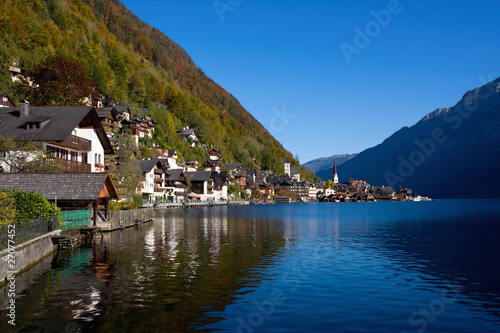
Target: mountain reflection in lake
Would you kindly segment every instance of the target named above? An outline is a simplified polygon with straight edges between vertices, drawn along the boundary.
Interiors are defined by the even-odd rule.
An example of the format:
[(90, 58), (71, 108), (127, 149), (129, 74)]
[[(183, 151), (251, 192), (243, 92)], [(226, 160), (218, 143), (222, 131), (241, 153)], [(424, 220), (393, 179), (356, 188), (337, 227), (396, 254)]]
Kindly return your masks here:
[[(16, 329), (32, 332), (182, 332), (190, 331), (265, 332), (320, 332), (339, 331), (362, 332), (445, 332), (500, 332), (500, 266), (496, 254), (500, 249), (499, 234), (500, 206), (498, 201), (476, 201), (444, 200), (439, 202), (405, 203), (331, 203), (228, 207), (159, 211), (154, 222), (95, 237), (92, 246), (76, 248), (73, 252), (49, 258), (18, 279), (18, 283), (30, 286), (18, 295)], [(12, 331), (3, 310), (1, 314), (0, 332)]]

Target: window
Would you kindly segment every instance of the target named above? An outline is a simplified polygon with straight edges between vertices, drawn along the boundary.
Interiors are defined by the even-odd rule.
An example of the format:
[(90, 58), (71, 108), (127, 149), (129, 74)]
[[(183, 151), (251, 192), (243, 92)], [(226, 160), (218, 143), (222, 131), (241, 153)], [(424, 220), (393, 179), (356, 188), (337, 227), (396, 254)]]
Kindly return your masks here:
[(88, 162), (88, 157), (87, 153), (82, 153), (82, 163), (87, 164)]
[(97, 159), (97, 155), (98, 155), (96, 152), (95, 156), (94, 163), (98, 163)]

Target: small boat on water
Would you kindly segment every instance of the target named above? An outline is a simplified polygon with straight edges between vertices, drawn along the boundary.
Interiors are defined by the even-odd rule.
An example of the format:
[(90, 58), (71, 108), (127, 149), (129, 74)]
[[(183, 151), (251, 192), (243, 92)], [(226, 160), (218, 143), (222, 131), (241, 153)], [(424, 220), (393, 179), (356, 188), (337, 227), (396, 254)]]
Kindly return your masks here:
[(428, 197), (423, 197), (419, 195), (419, 196), (416, 197), (412, 200), (415, 201), (419, 201), (417, 202), (424, 201), (432, 201), (432, 199)]

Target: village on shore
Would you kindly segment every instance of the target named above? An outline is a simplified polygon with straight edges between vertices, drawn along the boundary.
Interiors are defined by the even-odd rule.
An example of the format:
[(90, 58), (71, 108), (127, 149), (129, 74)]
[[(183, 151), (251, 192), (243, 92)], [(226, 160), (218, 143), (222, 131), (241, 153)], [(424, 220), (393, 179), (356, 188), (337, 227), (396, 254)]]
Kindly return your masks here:
[[(0, 95), (0, 136), (16, 141), (28, 141), (37, 145), (51, 158), (63, 164), (65, 176), (54, 185), (54, 175), (50, 173), (37, 173), (35, 177), (15, 172), (8, 161), (11, 156), (18, 158), (21, 152), (4, 151), (0, 157), (0, 190), (10, 188), (37, 191), (34, 183), (45, 184), (44, 189), (55, 187), (46, 196), (48, 200), (58, 200), (65, 210), (89, 208), (95, 211), (102, 209), (104, 213), (93, 212), (96, 217), (104, 221), (109, 212), (109, 200), (118, 200), (117, 191), (109, 176), (103, 176), (108, 170), (105, 160), (106, 156), (116, 154), (119, 149), (117, 136), (126, 131), (132, 135), (137, 146), (144, 145), (157, 157), (135, 161), (142, 176), (135, 193), (142, 197), (145, 205), (158, 205), (168, 203), (209, 202), (215, 203), (239, 200), (249, 200), (254, 203), (289, 202), (312, 202), (381, 201), (412, 200), (412, 190), (400, 188), (398, 192), (388, 186), (372, 186), (364, 181), (352, 179), (348, 182), (339, 182), (335, 161), (333, 167), (332, 181), (313, 183), (301, 180), (299, 169), (286, 160), (284, 166), (284, 174), (278, 174), (271, 170), (264, 170), (255, 163), (253, 169), (246, 167), (240, 162), (224, 161), (220, 148), (208, 147), (201, 142), (196, 128), (182, 127), (175, 132), (192, 146), (202, 146), (207, 152), (207, 159), (202, 165), (197, 161), (180, 161), (177, 150), (150, 145), (156, 125), (146, 113), (135, 112), (133, 116), (129, 106), (117, 104), (115, 100), (96, 93), (86, 102), (87, 106), (32, 106), (27, 102), (22, 102), (18, 107), (8, 95)], [(82, 182), (93, 185), (100, 190), (97, 198), (80, 198), (85, 190), (74, 185)], [(12, 80), (19, 79), (20, 69), (11, 66)], [(73, 193), (74, 199), (66, 198), (64, 192)], [(26, 153), (24, 158), (35, 158)], [(109, 164), (120, 162), (110, 160)]]

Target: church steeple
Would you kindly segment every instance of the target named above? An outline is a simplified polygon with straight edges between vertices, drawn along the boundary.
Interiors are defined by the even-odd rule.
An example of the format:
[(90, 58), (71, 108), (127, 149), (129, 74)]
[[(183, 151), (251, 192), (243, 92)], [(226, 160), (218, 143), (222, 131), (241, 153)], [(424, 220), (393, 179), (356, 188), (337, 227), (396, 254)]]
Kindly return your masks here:
[(334, 160), (333, 166), (332, 181), (335, 183), (333, 184), (338, 184), (338, 176), (337, 171), (335, 158)]

